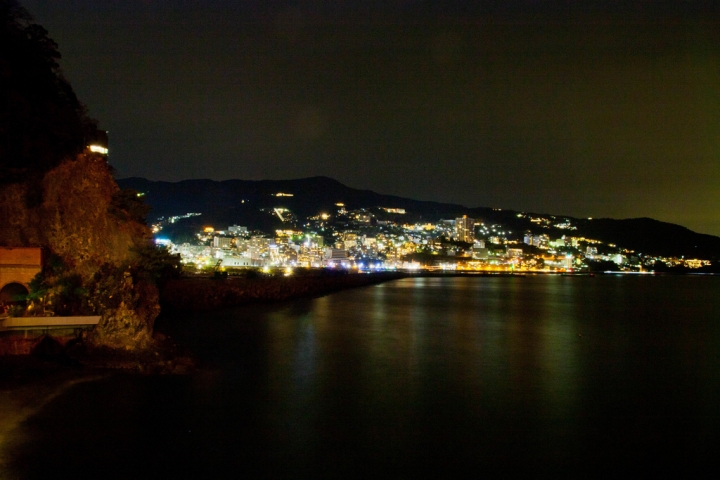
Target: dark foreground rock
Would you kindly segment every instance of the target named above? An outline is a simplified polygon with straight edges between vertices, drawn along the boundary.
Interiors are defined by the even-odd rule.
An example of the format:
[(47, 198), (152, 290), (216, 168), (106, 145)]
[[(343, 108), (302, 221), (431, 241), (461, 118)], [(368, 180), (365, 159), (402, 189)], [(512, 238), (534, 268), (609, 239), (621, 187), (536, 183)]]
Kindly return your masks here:
[(191, 372), (195, 366), (195, 362), (191, 354), (181, 346), (177, 345), (169, 338), (156, 332), (153, 343), (146, 349), (135, 349), (131, 348), (123, 349), (108, 347), (103, 345), (99, 346), (92, 343), (79, 342), (68, 347), (64, 353), (70, 361), (82, 366), (98, 369), (106, 369), (121, 370), (146, 374), (183, 374)]
[(2, 380), (27, 377), (32, 378), (63, 371), (87, 371), (120, 370), (132, 372), (152, 374), (187, 374), (195, 368), (195, 362), (192, 354), (165, 335), (156, 332), (146, 348), (115, 348), (84, 341), (81, 337), (43, 335), (38, 337), (23, 339), (23, 351), (0, 355), (0, 388), (2, 388)]

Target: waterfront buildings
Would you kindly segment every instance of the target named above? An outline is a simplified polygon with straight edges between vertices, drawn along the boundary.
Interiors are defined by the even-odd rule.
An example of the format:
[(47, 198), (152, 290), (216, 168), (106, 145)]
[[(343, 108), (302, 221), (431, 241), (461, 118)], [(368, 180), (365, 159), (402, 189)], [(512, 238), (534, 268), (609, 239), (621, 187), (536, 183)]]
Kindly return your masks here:
[[(709, 263), (705, 260), (647, 256), (612, 244), (605, 244), (598, 240), (572, 235), (573, 226), (566, 221), (534, 215), (530, 218), (540, 231), (513, 232), (504, 225), (484, 222), (464, 215), (453, 220), (421, 221), (402, 223), (379, 220), (389, 213), (386, 208), (348, 210), (344, 205), (338, 205), (337, 214), (320, 213), (278, 230), (261, 234), (256, 230), (251, 237), (247, 227), (232, 225), (224, 231), (207, 227), (196, 234), (197, 244), (172, 245), (172, 251), (180, 254), (184, 262), (202, 268), (292, 267), (369, 269), (418, 268), (444, 270), (501, 271), (587, 271), (592, 265), (613, 262), (616, 269), (643, 272), (658, 266), (700, 268)], [(285, 208), (283, 218), (295, 215)], [(554, 235), (553, 229), (563, 230), (564, 234)], [(199, 214), (187, 214), (172, 218), (183, 218)], [(411, 217), (412, 212), (403, 212), (404, 218)]]

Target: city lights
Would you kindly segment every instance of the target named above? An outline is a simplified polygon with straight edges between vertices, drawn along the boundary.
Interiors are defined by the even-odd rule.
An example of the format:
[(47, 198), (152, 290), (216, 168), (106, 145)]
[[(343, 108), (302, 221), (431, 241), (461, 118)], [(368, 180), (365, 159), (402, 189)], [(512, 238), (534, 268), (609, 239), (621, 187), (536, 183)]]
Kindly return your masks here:
[[(653, 257), (587, 237), (570, 235), (577, 228), (568, 218), (520, 213), (516, 218), (524, 218), (535, 229), (514, 233), (504, 225), (465, 216), (431, 222), (397, 224), (381, 220), (376, 216), (405, 210), (382, 207), (352, 210), (340, 205), (345, 213), (336, 217), (323, 213), (301, 220), (288, 208), (259, 209), (278, 217), (287, 227), (264, 234), (239, 225), (231, 225), (225, 230), (216, 230), (209, 225), (196, 234), (197, 244), (184, 243), (174, 246), (167, 237), (156, 238), (156, 242), (181, 255), (183, 263), (199, 265), (221, 265), (223, 269), (257, 268), (266, 273), (274, 271), (286, 276), (293, 275), (296, 267), (315, 268), (348, 269), (363, 273), (387, 270), (462, 272), (497, 272), (580, 273), (590, 271), (593, 263), (604, 262), (623, 272), (646, 272), (660, 266), (700, 269), (711, 264), (710, 260), (669, 257)], [(151, 227), (154, 233), (159, 233), (163, 226), (199, 213), (189, 213), (159, 220)]]

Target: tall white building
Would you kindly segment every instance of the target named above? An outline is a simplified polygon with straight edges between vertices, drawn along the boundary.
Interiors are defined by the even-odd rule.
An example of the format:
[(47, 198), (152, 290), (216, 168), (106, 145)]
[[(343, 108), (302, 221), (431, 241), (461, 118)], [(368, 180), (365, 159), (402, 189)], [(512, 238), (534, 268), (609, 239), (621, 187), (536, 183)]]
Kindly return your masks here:
[(457, 240), (470, 243), (473, 243), (474, 239), (474, 219), (468, 218), (465, 214), (462, 218), (456, 218), (455, 223), (455, 231)]

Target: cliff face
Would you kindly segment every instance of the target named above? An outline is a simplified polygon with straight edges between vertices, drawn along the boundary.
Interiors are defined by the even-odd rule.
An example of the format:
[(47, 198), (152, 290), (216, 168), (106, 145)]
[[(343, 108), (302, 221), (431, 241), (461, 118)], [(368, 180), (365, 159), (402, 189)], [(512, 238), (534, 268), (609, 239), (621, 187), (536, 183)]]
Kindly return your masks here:
[[(39, 178), (0, 187), (0, 218), (3, 224), (0, 230), (0, 245), (13, 247), (24, 246), (43, 246), (49, 256), (54, 254), (63, 264), (63, 278), (73, 278), (84, 293), (85, 308), (102, 315), (101, 323), (88, 339), (93, 343), (118, 348), (147, 346), (151, 340), (153, 322), (159, 312), (157, 288), (151, 282), (136, 275), (133, 267), (138, 261), (137, 250), (148, 243), (151, 233), (147, 226), (123, 214), (121, 209), (113, 208), (114, 196), (120, 191), (106, 162), (101, 156), (82, 154), (72, 160), (65, 161)], [(50, 276), (50, 284), (60, 278)]]

